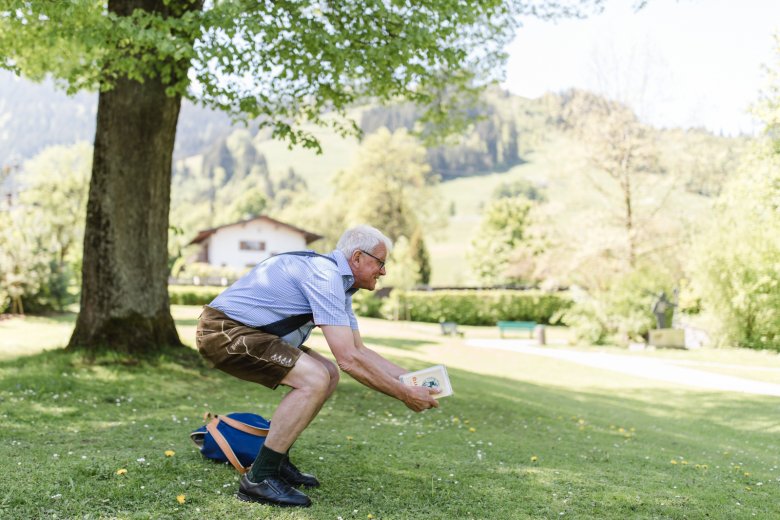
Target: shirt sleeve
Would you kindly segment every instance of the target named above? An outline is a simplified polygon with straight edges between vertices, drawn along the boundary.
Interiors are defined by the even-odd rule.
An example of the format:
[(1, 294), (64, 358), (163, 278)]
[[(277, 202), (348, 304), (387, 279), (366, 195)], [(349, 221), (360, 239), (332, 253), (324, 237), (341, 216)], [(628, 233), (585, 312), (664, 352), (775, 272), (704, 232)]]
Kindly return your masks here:
[(347, 326), (352, 327), (352, 319), (346, 309), (346, 305), (350, 303), (344, 291), (340, 274), (334, 269), (316, 270), (300, 283), (301, 290), (311, 307), (314, 323), (319, 326), (324, 325)]
[(352, 296), (346, 296), (346, 305), (345, 310), (349, 318), (350, 323), (350, 327), (354, 330), (359, 330), (358, 323), (353, 309), (352, 302)]

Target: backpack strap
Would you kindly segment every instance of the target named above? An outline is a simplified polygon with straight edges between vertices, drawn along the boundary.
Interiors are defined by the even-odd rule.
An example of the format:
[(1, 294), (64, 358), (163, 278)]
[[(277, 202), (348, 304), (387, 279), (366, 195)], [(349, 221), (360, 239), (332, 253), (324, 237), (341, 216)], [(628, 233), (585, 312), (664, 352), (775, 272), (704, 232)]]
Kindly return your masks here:
[(269, 431), (268, 429), (260, 428), (250, 425), (234, 419), (228, 416), (216, 416), (221, 421), (236, 429), (254, 436), (262, 437), (266, 437)]
[[(279, 337), (283, 337), (292, 332), (298, 329), (313, 319), (313, 313), (290, 316), (261, 327), (255, 327), (256, 329)], [(288, 255), (325, 258), (338, 267), (337, 261), (327, 256), (319, 254), (309, 249), (304, 251), (296, 251), (281, 253), (274, 256)]]
[(218, 424), (223, 418), (216, 416), (212, 421), (207, 424), (206, 428), (229, 461), (239, 473), (244, 474), (249, 470), (249, 467), (243, 467), (229, 444), (222, 434), (218, 429)]

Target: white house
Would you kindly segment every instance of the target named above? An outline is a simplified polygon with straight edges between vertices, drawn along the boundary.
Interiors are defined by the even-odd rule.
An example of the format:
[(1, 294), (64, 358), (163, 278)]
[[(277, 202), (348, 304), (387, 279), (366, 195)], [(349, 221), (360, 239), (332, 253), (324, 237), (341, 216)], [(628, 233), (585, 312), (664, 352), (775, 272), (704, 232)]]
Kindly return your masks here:
[(309, 232), (266, 216), (260, 216), (202, 231), (188, 244), (200, 244), (201, 248), (195, 261), (207, 263), (219, 267), (229, 267), (241, 271), (253, 266), (271, 256), (284, 252), (308, 249), (307, 245), (323, 237), (317, 234)]

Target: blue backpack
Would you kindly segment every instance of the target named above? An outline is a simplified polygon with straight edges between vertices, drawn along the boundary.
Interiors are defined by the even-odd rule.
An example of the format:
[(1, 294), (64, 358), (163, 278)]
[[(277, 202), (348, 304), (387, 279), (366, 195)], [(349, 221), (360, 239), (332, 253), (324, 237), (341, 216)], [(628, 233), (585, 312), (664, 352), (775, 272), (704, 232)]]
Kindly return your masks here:
[(233, 413), (226, 415), (212, 415), (208, 412), (203, 419), (209, 422), (204, 426), (192, 432), (189, 436), (199, 449), (204, 457), (221, 462), (229, 462), (242, 474), (247, 472), (257, 456), (270, 428), (270, 422), (261, 416), (253, 413)]

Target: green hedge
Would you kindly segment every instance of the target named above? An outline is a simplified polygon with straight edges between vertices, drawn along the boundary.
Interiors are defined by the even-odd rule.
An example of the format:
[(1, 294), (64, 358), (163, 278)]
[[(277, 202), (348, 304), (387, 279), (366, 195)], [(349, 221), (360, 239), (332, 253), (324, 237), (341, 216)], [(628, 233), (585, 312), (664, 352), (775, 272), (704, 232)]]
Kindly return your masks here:
[[(555, 324), (560, 311), (569, 308), (572, 303), (568, 293), (550, 293), (539, 291), (479, 290), (440, 291), (406, 291), (394, 290), (387, 299), (381, 300), (368, 291), (359, 291), (353, 298), (353, 307), (357, 315), (427, 322), (454, 321), (463, 325), (494, 325), (499, 320), (522, 321), (532, 321), (545, 324)], [(169, 286), (170, 303), (182, 305), (206, 305), (225, 289), (224, 287), (204, 286)]]
[(185, 286), (169, 285), (168, 289), (170, 302), (173, 305), (205, 305), (211, 302), (218, 295), (227, 288), (223, 287), (213, 286)]
[(559, 313), (571, 306), (572, 302), (568, 293), (551, 293), (538, 291), (478, 290), (460, 290), (456, 291), (393, 291), (382, 307), (384, 317), (406, 319), (414, 321), (431, 322), (452, 321), (465, 325), (494, 325), (499, 320), (520, 321), (533, 321), (544, 324), (557, 324)]

